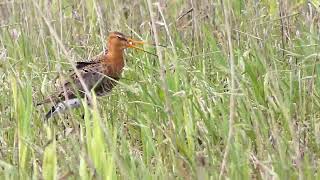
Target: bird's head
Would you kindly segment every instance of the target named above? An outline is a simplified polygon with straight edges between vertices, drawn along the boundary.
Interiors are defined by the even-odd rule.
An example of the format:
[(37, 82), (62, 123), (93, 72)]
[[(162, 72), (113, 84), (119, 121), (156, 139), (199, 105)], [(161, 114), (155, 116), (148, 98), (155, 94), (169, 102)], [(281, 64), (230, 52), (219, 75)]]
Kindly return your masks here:
[(111, 49), (117, 51), (122, 51), (127, 48), (133, 48), (141, 50), (150, 54), (154, 55), (156, 54), (152, 53), (146, 51), (140, 47), (138, 46), (145, 44), (145, 42), (132, 39), (127, 37), (123, 34), (119, 32), (111, 32), (108, 37), (108, 49), (111, 50)]
[(139, 41), (128, 38), (123, 34), (119, 32), (112, 32), (109, 34), (108, 41), (109, 48), (113, 48), (119, 50), (123, 50), (127, 48), (135, 48), (139, 45), (145, 44), (144, 43), (143, 41)]

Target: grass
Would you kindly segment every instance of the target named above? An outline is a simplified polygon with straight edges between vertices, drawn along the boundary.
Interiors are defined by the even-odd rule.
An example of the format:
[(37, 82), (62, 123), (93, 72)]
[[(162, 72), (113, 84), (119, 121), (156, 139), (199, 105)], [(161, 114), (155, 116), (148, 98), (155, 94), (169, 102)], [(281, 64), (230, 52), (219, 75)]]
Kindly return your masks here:
[[(320, 123), (319, 35), (320, 10), (318, 1), (312, 0), (307, 3), (301, 0), (243, 1), (211, 1), (207, 0), (195, 1), (162, 1), (158, 4), (151, 4), (154, 17), (152, 26), (148, 1), (74, 0), (48, 1), (15, 0), (0, 2), (0, 179), (183, 179), (218, 179), (221, 173), (220, 179), (320, 179)], [(53, 79), (60, 75), (65, 75), (72, 66), (72, 62), (91, 58), (106, 48), (106, 38), (109, 31), (120, 31), (134, 38), (154, 42), (155, 38), (168, 48), (159, 47), (160, 59), (136, 50), (126, 50), (126, 67), (119, 85), (108, 96), (101, 98), (92, 97), (95, 102), (93, 108), (83, 107), (52, 119), (47, 123), (43, 123), (43, 116), (50, 106), (38, 107), (33, 105), (55, 90)], [(145, 46), (146, 50), (156, 52), (155, 47)], [(229, 18), (224, 17), (225, 13), (229, 14)]]

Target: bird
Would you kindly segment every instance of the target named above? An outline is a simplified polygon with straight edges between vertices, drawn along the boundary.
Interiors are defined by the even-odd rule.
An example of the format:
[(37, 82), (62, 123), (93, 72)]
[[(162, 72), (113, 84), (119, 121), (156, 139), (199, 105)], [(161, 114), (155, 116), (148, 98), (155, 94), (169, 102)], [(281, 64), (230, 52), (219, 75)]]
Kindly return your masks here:
[[(53, 104), (50, 110), (45, 115), (45, 119), (47, 120), (57, 114), (65, 112), (67, 109), (76, 108), (81, 106), (81, 99), (88, 98), (86, 91), (92, 91), (98, 96), (103, 96), (109, 93), (117, 84), (121, 76), (125, 64), (124, 61), (124, 50), (127, 48), (135, 48), (156, 56), (155, 54), (144, 50), (137, 46), (145, 44), (145, 42), (132, 39), (119, 32), (110, 32), (107, 39), (107, 49), (91, 61), (81, 61), (75, 63), (75, 70), (71, 71), (70, 75), (61, 82), (57, 91), (53, 93), (37, 104), (37, 106), (49, 103)], [(87, 87), (86, 88), (82, 86), (83, 84)]]

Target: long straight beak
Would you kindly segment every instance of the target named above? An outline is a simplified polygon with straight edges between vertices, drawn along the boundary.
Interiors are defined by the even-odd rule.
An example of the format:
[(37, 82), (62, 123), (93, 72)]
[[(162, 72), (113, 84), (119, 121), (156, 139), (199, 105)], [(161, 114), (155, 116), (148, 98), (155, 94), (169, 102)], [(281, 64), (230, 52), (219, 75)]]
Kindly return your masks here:
[(138, 45), (149, 44), (142, 41), (139, 41), (128, 38), (128, 48), (134, 48), (142, 51), (155, 56), (157, 57), (158, 56), (154, 53), (147, 51), (140, 47), (138, 47)]

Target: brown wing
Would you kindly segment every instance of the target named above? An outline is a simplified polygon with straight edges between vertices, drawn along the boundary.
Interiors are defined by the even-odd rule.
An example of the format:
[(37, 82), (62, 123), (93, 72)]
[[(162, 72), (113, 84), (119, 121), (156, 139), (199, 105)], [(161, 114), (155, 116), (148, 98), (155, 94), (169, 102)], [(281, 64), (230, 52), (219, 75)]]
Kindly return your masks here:
[(79, 69), (81, 69), (87, 66), (94, 64), (99, 63), (106, 58), (106, 55), (108, 51), (106, 50), (97, 55), (93, 57), (88, 61), (81, 61), (74, 63), (76, 64), (76, 68)]
[[(119, 78), (114, 78), (108, 77), (102, 73), (104, 69), (100, 63), (94, 63), (90, 64), (87, 64), (81, 69), (78, 70), (81, 76), (89, 91), (94, 90), (97, 96), (102, 96), (110, 92), (112, 88), (116, 85)], [(43, 101), (37, 104), (39, 105), (51, 102), (56, 103), (70, 99), (74, 98), (79, 97), (83, 98), (85, 95), (85, 91), (76, 73), (72, 73), (69, 79), (65, 80), (60, 87), (58, 92), (50, 96)], [(104, 72), (107, 74), (109, 73)]]
[[(102, 96), (106, 94), (111, 91), (113, 87), (118, 83), (116, 82), (120, 79), (117, 77), (110, 77), (105, 74), (110, 74), (111, 69), (103, 67), (101, 63), (97, 63), (95, 64), (87, 65), (81, 69), (81, 75), (87, 87), (90, 91), (93, 89), (97, 96)], [(77, 79), (77, 83), (75, 83), (79, 93), (82, 93), (82, 98), (84, 95), (84, 90), (81, 85), (80, 81), (76, 75), (77, 74), (73, 74), (73, 79)]]
[[(81, 61), (75, 62), (76, 69), (78, 69), (79, 70), (89, 66), (91, 66), (95, 64), (102, 63), (100, 62), (106, 59), (106, 55), (108, 51), (109, 50), (104, 50), (106, 51), (103, 51), (97, 55), (91, 58), (90, 60), (86, 61)], [(62, 84), (58, 82), (60, 81), (62, 80), (58, 77), (60, 76), (57, 76), (53, 79), (56, 81), (56, 84)], [(70, 75), (74, 74), (74, 70), (72, 69), (69, 70)]]

